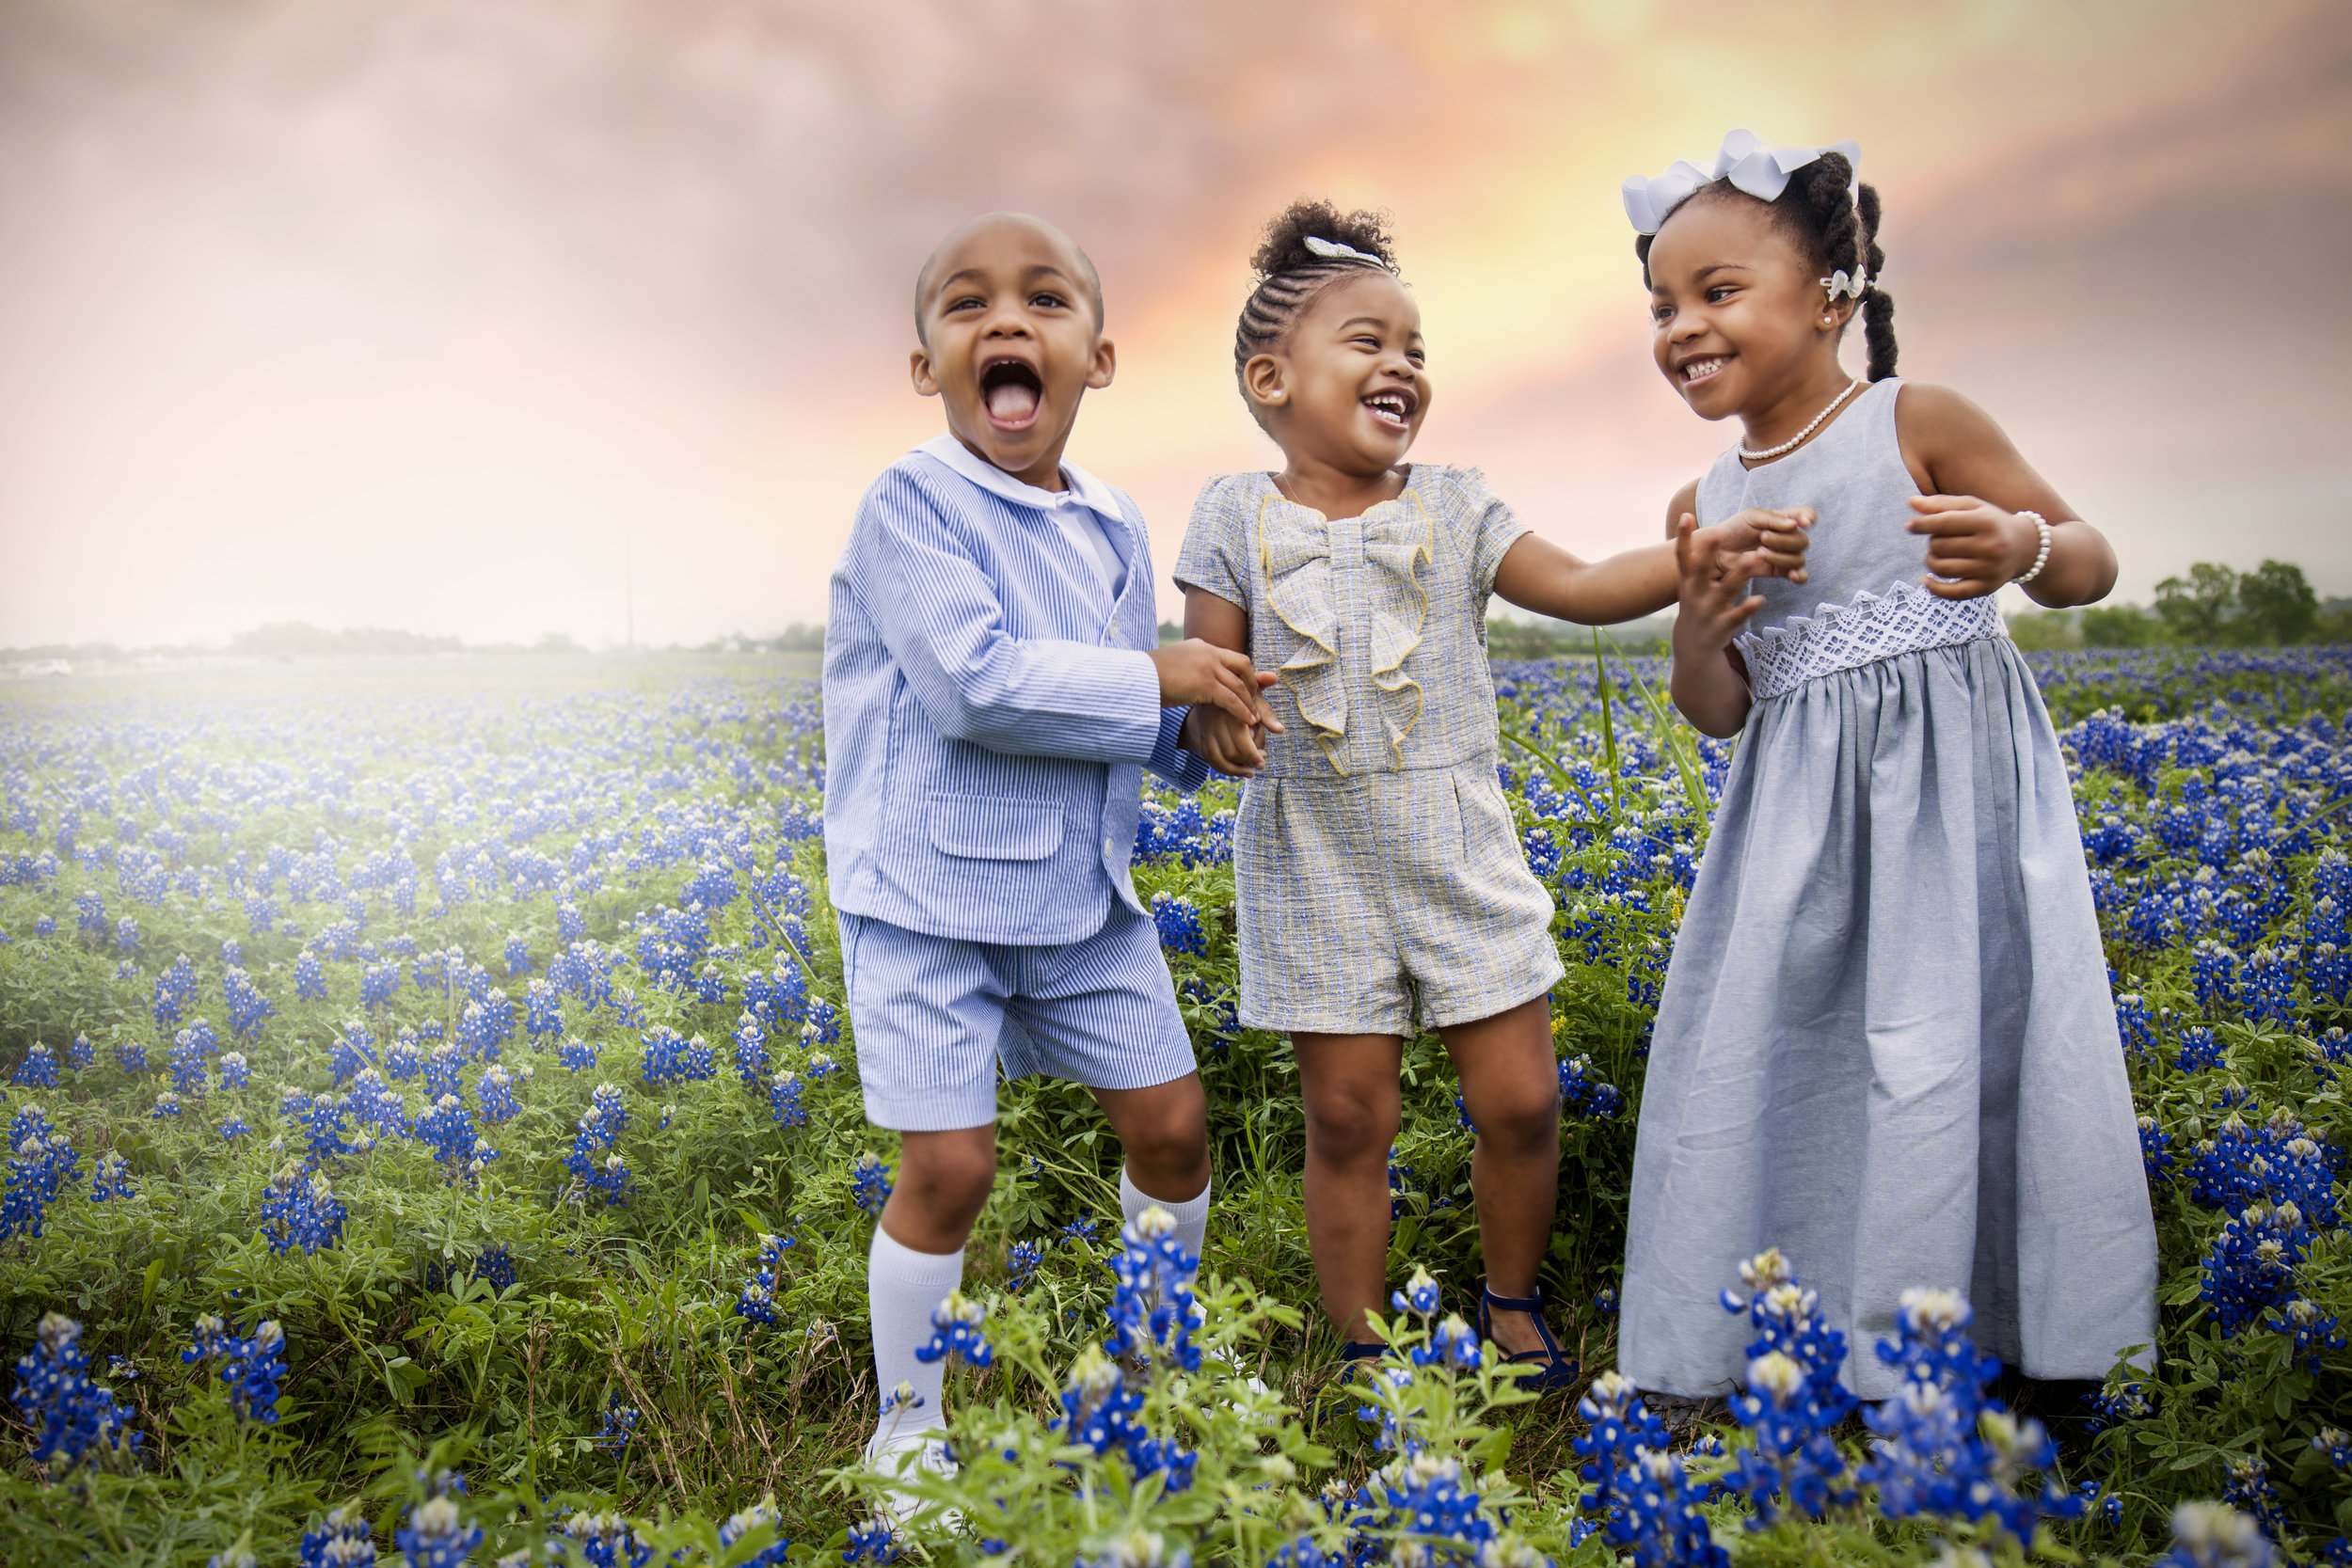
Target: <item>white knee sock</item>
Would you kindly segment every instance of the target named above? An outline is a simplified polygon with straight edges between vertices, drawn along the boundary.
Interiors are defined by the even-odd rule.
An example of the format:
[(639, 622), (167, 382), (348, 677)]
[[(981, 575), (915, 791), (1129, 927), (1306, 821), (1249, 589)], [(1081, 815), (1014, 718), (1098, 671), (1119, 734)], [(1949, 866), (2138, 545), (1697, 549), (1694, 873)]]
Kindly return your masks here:
[(1155, 1205), (1168, 1212), (1175, 1221), (1175, 1234), (1186, 1252), (1198, 1260), (1203, 1250), (1213, 1183), (1205, 1184), (1195, 1197), (1179, 1202), (1152, 1197), (1136, 1186), (1123, 1164), (1119, 1188), (1124, 1224), (1131, 1223), (1148, 1208)]
[[(941, 1398), (946, 1361), (924, 1363), (914, 1354), (933, 1333), (930, 1317), (945, 1297), (960, 1287), (963, 1265), (963, 1249), (944, 1256), (918, 1252), (893, 1240), (878, 1223), (869, 1250), (868, 1298), (878, 1390), (885, 1406), (868, 1450), (869, 1458), (888, 1439), (941, 1429), (946, 1424)], [(890, 1402), (901, 1384), (911, 1385), (919, 1402), (892, 1406)]]

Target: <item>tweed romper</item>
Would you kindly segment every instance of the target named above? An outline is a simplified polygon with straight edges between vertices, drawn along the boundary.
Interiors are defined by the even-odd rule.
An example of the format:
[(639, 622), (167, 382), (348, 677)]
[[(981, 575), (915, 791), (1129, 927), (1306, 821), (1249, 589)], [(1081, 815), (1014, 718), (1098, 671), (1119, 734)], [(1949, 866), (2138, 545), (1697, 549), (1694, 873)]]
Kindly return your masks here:
[(1550, 934), (1552, 898), (1532, 874), (1499, 783), (1496, 702), (1486, 653), (1485, 613), (1502, 557), (1526, 530), (1473, 469), (1413, 464), (1401, 496), (1339, 521), (1287, 500), (1263, 471), (1212, 480), (1198, 498), (1174, 578), (1235, 604), (1249, 615), (1252, 662), (1281, 674), (1267, 699), (1287, 731), (1267, 737), (1265, 768), (1245, 784), (1233, 838), (1243, 1025), (1269, 1030), (1406, 1035), (1495, 1015), (1549, 990), (1565, 974)]

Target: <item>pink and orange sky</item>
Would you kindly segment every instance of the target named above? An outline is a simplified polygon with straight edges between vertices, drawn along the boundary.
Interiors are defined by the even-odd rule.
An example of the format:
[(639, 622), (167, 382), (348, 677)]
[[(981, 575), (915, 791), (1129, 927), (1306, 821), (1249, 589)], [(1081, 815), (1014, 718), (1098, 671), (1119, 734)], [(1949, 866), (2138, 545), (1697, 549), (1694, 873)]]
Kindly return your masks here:
[(691, 641), (822, 619), (826, 578), (864, 483), (938, 422), (905, 384), (911, 275), (940, 230), (975, 211), (1020, 207), (1062, 223), (1099, 261), (1122, 359), (1118, 384), (1089, 400), (1071, 453), (1145, 504), (1164, 578), (1202, 478), (1271, 459), (1232, 389), (1229, 344), (1255, 230), (1292, 195), (1389, 209), (1427, 324), (1438, 398), (1417, 456), (1480, 465), (1535, 528), (1588, 555), (1655, 538), (1667, 496), (1736, 434), (1694, 420), (1650, 367), (1643, 300), (1615, 188), (1746, 125), (1777, 143), (1854, 137), (1881, 191), (1905, 372), (1974, 395), (2122, 552), (2125, 598), (2195, 561), (2298, 560), (2323, 593), (2352, 594), (2352, 12), (2337, 0), (1684, 4), (1664, 0), (1206, 0), (1173, 7), (1115, 0), (11, 0), (0, 25), (0, 643), (213, 641), (268, 620), (389, 626), (481, 640), (622, 636), (626, 546), (640, 641)]

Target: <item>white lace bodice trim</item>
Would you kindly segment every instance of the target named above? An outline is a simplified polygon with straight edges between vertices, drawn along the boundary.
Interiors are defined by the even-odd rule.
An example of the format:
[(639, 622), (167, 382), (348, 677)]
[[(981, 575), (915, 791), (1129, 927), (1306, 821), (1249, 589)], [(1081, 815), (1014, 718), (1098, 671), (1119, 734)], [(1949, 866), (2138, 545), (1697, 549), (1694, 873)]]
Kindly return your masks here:
[(2006, 636), (2006, 628), (1994, 595), (1955, 601), (1940, 598), (1915, 582), (1896, 582), (1883, 596), (1859, 592), (1849, 606), (1822, 604), (1815, 616), (1801, 616), (1760, 632), (1742, 632), (1734, 639), (1747, 663), (1751, 689), (1756, 700), (1774, 699), (1811, 680), (1903, 654)]

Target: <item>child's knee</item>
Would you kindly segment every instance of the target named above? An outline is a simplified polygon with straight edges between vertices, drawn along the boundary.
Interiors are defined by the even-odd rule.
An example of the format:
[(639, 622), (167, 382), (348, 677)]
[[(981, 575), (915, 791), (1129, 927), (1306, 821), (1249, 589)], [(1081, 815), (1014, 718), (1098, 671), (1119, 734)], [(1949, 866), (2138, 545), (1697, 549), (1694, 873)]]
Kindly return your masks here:
[(1125, 1156), (1131, 1168), (1169, 1175), (1198, 1170), (1208, 1159), (1205, 1114), (1197, 1107), (1189, 1116), (1179, 1111), (1154, 1119), (1145, 1125), (1130, 1130), (1122, 1139)]
[(1310, 1095), (1307, 1103), (1307, 1131), (1316, 1154), (1323, 1159), (1343, 1161), (1377, 1157), (1384, 1160), (1401, 1127), (1401, 1104), (1396, 1095), (1375, 1092), (1337, 1092)]
[(927, 1215), (946, 1219), (961, 1216), (967, 1224), (986, 1202), (996, 1174), (996, 1152), (993, 1127), (946, 1133), (909, 1134), (905, 1140), (893, 1199), (912, 1204)]
[(1556, 1089), (1548, 1082), (1539, 1091), (1533, 1085), (1523, 1092), (1488, 1097), (1489, 1102), (1471, 1109), (1481, 1141), (1493, 1148), (1525, 1156), (1558, 1148), (1560, 1105)]

